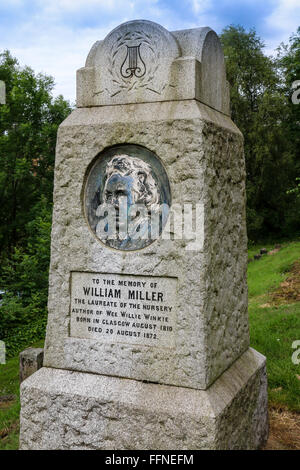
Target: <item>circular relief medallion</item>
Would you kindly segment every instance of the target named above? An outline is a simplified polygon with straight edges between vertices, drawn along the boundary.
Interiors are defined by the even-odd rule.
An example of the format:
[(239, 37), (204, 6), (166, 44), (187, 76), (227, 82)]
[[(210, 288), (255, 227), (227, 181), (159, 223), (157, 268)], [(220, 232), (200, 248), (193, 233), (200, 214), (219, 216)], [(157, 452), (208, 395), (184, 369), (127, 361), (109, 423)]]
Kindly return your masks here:
[(88, 173), (85, 184), (84, 193), (84, 211), (90, 228), (98, 239), (107, 246), (120, 250), (128, 251), (141, 249), (152, 243), (160, 236), (168, 218), (171, 199), (169, 180), (165, 170), (157, 156), (145, 147), (129, 144), (116, 146), (107, 149), (98, 155)]

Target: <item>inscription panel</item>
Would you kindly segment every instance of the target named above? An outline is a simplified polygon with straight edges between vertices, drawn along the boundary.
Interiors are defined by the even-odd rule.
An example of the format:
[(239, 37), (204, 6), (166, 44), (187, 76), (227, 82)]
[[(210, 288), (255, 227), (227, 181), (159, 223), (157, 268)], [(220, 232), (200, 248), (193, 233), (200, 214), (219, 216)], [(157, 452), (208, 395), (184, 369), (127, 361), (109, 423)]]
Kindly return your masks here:
[(177, 294), (177, 279), (169, 277), (137, 276), (120, 274), (107, 274), (84, 272), (71, 272), (71, 321), (70, 336), (79, 338), (92, 339), (97, 339), (102, 342), (136, 344), (147, 346), (170, 348), (175, 347), (175, 326)]

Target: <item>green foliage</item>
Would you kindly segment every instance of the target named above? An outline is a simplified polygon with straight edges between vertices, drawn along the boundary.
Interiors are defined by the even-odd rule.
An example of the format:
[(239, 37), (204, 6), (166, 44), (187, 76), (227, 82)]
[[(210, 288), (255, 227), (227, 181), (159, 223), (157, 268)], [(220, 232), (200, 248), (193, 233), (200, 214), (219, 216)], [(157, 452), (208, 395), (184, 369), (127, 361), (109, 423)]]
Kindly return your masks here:
[(46, 308), (48, 291), (48, 269), (49, 263), (54, 161), (57, 129), (59, 125), (71, 111), (70, 105), (60, 96), (53, 100), (51, 93), (54, 83), (52, 78), (41, 74), (35, 75), (32, 69), (28, 67), (21, 68), (7, 50), (6, 51), (0, 55), (0, 80), (4, 80), (6, 85), (6, 104), (0, 106), (0, 216), (1, 220), (0, 231), (0, 289), (5, 292), (0, 308), (0, 338), (5, 339), (9, 354), (13, 354), (30, 341), (43, 336), (45, 329)]
[(290, 37), (289, 45), (281, 44), (277, 50), (278, 54), (277, 53), (276, 63), (282, 77), (281, 91), (288, 99), (287, 115), (284, 123), (287, 131), (290, 137), (293, 141), (298, 151), (298, 158), (299, 156), (299, 151), (300, 135), (299, 131), (300, 119), (300, 104), (294, 104), (292, 99), (294, 94), (299, 100), (300, 88), (300, 83), (294, 83), (300, 80), (300, 26), (295, 34)]
[(12, 58), (10, 52), (6, 51), (0, 55), (0, 79), (6, 82), (6, 104), (0, 106), (0, 216), (1, 220), (0, 233), (0, 257), (12, 253), (17, 245), (24, 242), (24, 227), (32, 218), (32, 209), (41, 196), (45, 197), (50, 203), (52, 199), (54, 161), (57, 127), (70, 111), (70, 105), (60, 96), (54, 100), (50, 94), (55, 83), (52, 78), (41, 74), (35, 75), (32, 69), (28, 67), (20, 68), (16, 59)]
[[(245, 150), (247, 181), (247, 215), (248, 237), (253, 240), (261, 239), (272, 234), (277, 237), (299, 233), (300, 229), (300, 200), (287, 190), (292, 188), (296, 177), (300, 170), (299, 147), (299, 126), (300, 118), (296, 119), (295, 112), (299, 113), (300, 106), (293, 105), (291, 101), (291, 81), (300, 70), (294, 68), (294, 62), (299, 60), (299, 35), (292, 37), (290, 47), (282, 47), (280, 60), (267, 57), (263, 52), (264, 45), (253, 29), (248, 32), (241, 26), (229, 26), (222, 31), (221, 38), (226, 59), (227, 77), (230, 85), (232, 118), (243, 133), (245, 140)], [(294, 137), (296, 129), (298, 138)]]
[(45, 327), (46, 309), (48, 290), (48, 270), (50, 250), (51, 206), (47, 207), (47, 200), (43, 196), (40, 201), (35, 205), (32, 211), (33, 220), (27, 223), (25, 228), (26, 240), (25, 247), (16, 247), (10, 258), (5, 258), (1, 272), (1, 285), (5, 293), (0, 310), (0, 338), (4, 338), (11, 350), (15, 353), (18, 342), (23, 345), (28, 340), (34, 340), (33, 332), (37, 330), (37, 338), (41, 337)]
[[(285, 131), (293, 143), (295, 151), (295, 174), (300, 174), (300, 105), (299, 101), (300, 89), (300, 26), (295, 34), (292, 35), (288, 45), (281, 44), (277, 50), (277, 65), (284, 80), (282, 84), (282, 92), (287, 99), (288, 103), (286, 116), (284, 121)], [(293, 183), (287, 191), (287, 195), (293, 195), (295, 202), (295, 198), (299, 198), (300, 190), (300, 178), (298, 176), (293, 180), (297, 182), (295, 187)], [(298, 100), (293, 103), (293, 96)]]
[[(292, 189), (287, 191), (287, 194), (296, 194), (297, 197), (300, 197), (300, 182), (299, 182), (296, 187)], [(300, 181), (300, 178), (298, 177), (294, 180), (299, 181)]]
[(47, 319), (46, 315), (44, 315), (37, 319), (39, 320), (33, 320), (27, 325), (14, 329), (11, 335), (3, 338), (6, 348), (6, 357), (9, 358), (14, 356), (19, 353), (24, 349), (30, 344), (40, 339), (44, 339), (45, 336)]

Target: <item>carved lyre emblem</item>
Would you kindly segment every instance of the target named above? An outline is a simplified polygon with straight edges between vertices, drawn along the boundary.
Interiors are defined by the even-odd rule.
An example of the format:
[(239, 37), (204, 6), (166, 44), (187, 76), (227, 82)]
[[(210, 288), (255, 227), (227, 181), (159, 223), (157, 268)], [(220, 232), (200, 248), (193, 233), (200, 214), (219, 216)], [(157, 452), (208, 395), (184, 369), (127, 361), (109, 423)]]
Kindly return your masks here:
[(120, 72), (123, 78), (130, 78), (134, 76), (140, 78), (144, 76), (146, 72), (146, 67), (144, 62), (141, 57), (140, 53), (140, 49), (141, 43), (137, 46), (127, 46), (127, 53), (124, 61), (121, 66)]

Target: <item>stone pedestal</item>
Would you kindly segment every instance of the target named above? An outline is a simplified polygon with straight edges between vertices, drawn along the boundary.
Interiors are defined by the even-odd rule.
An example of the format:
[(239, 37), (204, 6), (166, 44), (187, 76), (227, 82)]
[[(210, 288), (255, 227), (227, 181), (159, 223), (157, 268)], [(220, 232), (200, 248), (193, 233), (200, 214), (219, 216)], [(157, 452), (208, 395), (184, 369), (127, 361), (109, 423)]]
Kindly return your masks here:
[(19, 370), (20, 383), (31, 375), (37, 371), (43, 366), (43, 362), (44, 350), (41, 348), (28, 348), (21, 352), (19, 358), (20, 356), (20, 372)]
[(47, 368), (43, 368), (22, 384), (22, 431), (20, 444), (22, 449), (71, 449), (75, 450), (100, 449), (136, 449), (162, 450), (175, 449), (181, 450), (192, 449), (257, 449), (265, 443), (267, 438), (267, 388), (264, 357), (250, 348), (207, 390), (196, 390), (187, 388), (145, 383), (139, 381)]
[[(247, 267), (247, 244), (245, 218), (245, 169), (242, 135), (230, 119), (228, 94), (223, 53), (217, 36), (209, 27), (170, 33), (153, 22), (133, 21), (121, 25), (92, 47), (85, 66), (77, 75), (77, 108), (60, 126), (57, 141), (47, 331), (43, 368), (22, 384), (21, 448), (122, 448), (126, 449), (203, 448), (257, 448), (264, 442), (267, 432), (267, 416), (264, 359), (249, 348), (246, 271)], [(100, 229), (104, 214), (100, 211), (102, 202), (113, 200), (119, 215), (121, 210), (117, 193), (120, 189), (131, 202), (145, 201), (147, 215), (131, 216), (142, 234), (152, 208), (159, 208), (162, 222), (158, 236), (154, 240), (134, 242), (132, 237), (111, 239)], [(197, 230), (187, 223), (189, 210)], [(178, 215), (183, 217), (176, 227)], [(172, 209), (163, 212), (169, 203)]]

